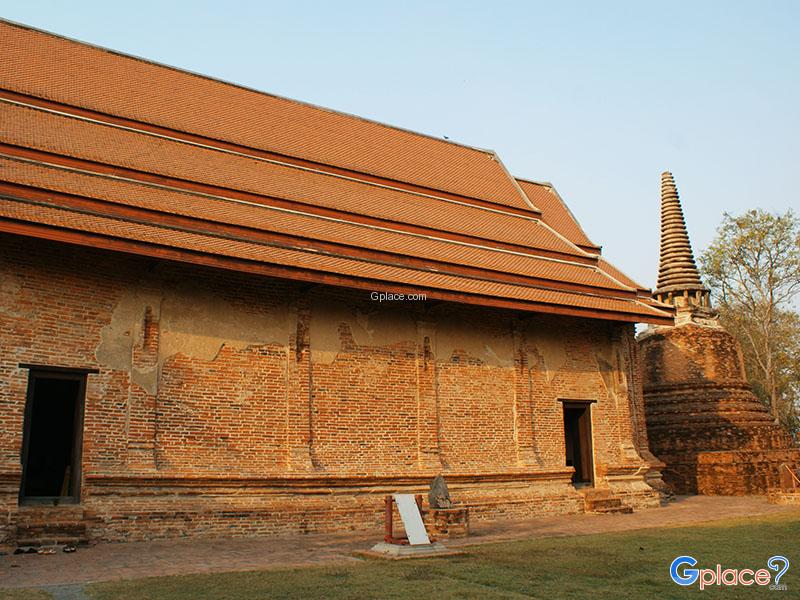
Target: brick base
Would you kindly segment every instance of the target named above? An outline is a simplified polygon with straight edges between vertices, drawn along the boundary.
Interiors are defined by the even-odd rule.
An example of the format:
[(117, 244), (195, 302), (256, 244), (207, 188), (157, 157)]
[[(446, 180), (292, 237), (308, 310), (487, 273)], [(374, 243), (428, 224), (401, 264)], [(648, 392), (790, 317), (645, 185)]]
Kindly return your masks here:
[[(295, 481), (288, 485), (252, 481), (240, 487), (219, 481), (217, 488), (209, 481), (166, 482), (110, 480), (96, 487), (84, 506), (88, 528), (92, 540), (128, 541), (187, 536), (247, 536), (346, 531), (375, 531), (377, 536), (382, 535), (384, 516), (383, 498), (389, 493), (426, 493), (428, 483), (402, 484), (376, 478), (363, 482), (308, 480)], [(468, 509), (471, 518), (482, 520), (507, 519), (582, 512), (581, 498), (565, 476), (553, 480), (552, 475), (531, 476), (514, 476), (470, 477), (470, 482), (458, 482), (458, 477), (451, 477), (449, 485), (452, 495)]]
[(439, 540), (452, 538), (465, 537), (469, 535), (469, 509), (465, 507), (456, 506), (448, 509), (428, 509), (423, 511), (423, 520), (429, 535)]
[[(72, 519), (76, 509), (81, 513), (87, 539), (91, 541), (136, 541), (181, 537), (228, 537), (265, 536), (319, 532), (374, 531), (377, 537), (382, 536), (384, 516), (383, 499), (389, 493), (419, 493), (426, 497), (428, 479), (419, 478), (418, 483), (379, 478), (357, 481), (308, 478), (283, 482), (262, 480), (245, 481), (196, 479), (166, 480), (109, 476), (93, 478), (83, 506), (43, 507), (49, 513), (66, 515), (53, 521)], [(585, 512), (584, 496), (571, 484), (569, 475), (555, 473), (513, 474), (450, 476), (447, 482), (452, 496), (469, 516), (466, 520), (457, 515), (433, 515), (429, 509), (424, 510), (434, 536), (467, 535), (469, 520), (490, 521), (524, 519)], [(632, 479), (607, 488), (609, 497), (618, 498), (624, 506), (638, 509), (660, 507), (661, 495), (647, 485)], [(7, 544), (16, 544), (24, 510), (9, 511), (6, 526), (0, 530)]]
[(666, 465), (662, 470), (664, 481), (678, 494), (734, 495), (765, 494), (779, 485), (781, 464), (800, 465), (800, 450), (787, 432), (775, 423), (768, 410), (752, 392), (746, 381), (742, 357), (737, 341), (714, 321), (699, 325), (690, 320), (677, 327), (660, 327), (646, 331), (638, 339), (643, 355), (643, 380), (647, 427), (651, 450)]
[(663, 456), (670, 467), (663, 472), (665, 482), (680, 494), (739, 495), (762, 495), (780, 486), (779, 466), (785, 462), (798, 463), (798, 452), (790, 450), (776, 450), (772, 451), (713, 451), (681, 456)]
[(800, 506), (800, 489), (793, 491), (786, 491), (774, 490), (769, 493), (767, 497), (769, 503), (775, 504), (794, 505)]

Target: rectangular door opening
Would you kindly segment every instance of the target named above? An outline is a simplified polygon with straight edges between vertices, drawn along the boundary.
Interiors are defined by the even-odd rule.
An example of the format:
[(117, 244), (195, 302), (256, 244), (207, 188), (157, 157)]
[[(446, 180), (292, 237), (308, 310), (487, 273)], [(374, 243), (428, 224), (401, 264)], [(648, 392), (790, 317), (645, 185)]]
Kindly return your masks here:
[(79, 496), (83, 408), (86, 377), (85, 373), (31, 371), (29, 377), (22, 450), (22, 480), (20, 494), (20, 503), (63, 502), (79, 502)]
[(563, 406), (566, 459), (566, 466), (572, 466), (575, 470), (572, 479), (573, 483), (584, 484), (591, 484), (593, 480), (593, 456), (591, 426), (591, 402), (565, 402)]

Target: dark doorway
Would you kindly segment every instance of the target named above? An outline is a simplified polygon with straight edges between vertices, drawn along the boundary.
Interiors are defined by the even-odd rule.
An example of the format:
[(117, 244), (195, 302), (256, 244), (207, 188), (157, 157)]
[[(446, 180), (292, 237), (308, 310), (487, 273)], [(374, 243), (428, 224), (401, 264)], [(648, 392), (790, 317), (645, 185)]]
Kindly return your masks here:
[(575, 471), (572, 477), (573, 483), (591, 483), (593, 478), (593, 458), (591, 424), (591, 403), (585, 402), (564, 402), (563, 407), (566, 456), (566, 465), (574, 467)]
[(31, 370), (29, 379), (23, 439), (22, 458), (22, 483), (20, 493), (20, 502), (78, 502), (79, 496), (83, 406), (86, 374), (80, 373), (36, 371)]

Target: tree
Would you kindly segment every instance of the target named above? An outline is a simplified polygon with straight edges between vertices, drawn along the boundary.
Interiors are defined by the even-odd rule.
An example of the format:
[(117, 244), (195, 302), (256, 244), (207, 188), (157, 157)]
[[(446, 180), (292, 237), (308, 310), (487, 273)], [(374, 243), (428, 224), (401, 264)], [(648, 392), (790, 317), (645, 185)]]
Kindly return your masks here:
[[(774, 336), (776, 342), (772, 362), (774, 366), (777, 407), (771, 412), (790, 430), (800, 434), (800, 408), (797, 403), (800, 398), (800, 315), (791, 311), (779, 311), (775, 317)], [(723, 306), (720, 310), (720, 318), (724, 327), (739, 340), (742, 348), (745, 366), (749, 381), (756, 395), (772, 408), (772, 395), (754, 346), (750, 341), (750, 336), (760, 342), (759, 347), (764, 345), (756, 328), (749, 327), (750, 323), (742, 311)]]
[(798, 400), (800, 396), (800, 320), (792, 301), (800, 294), (800, 221), (790, 209), (784, 214), (773, 214), (757, 208), (737, 217), (725, 212), (715, 239), (701, 257), (701, 267), (724, 325), (741, 342), (749, 378), (756, 392), (769, 406), (773, 416), (795, 431), (798, 427)]

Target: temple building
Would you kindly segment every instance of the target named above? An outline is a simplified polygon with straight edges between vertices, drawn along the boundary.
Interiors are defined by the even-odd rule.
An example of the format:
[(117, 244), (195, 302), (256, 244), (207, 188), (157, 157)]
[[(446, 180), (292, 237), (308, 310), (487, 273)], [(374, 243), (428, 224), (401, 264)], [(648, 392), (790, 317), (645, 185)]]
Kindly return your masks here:
[(551, 185), (511, 177), (497, 154), (252, 90), (0, 20), (0, 489), (0, 543), (32, 543), (44, 539), (130, 540), (189, 535), (244, 535), (381, 528), (384, 494), (395, 492), (424, 493), (435, 476), (443, 473), (453, 500), (469, 508), (471, 520), (652, 507), (661, 503), (659, 461), (649, 452), (634, 323), (672, 326), (674, 310), (605, 261)]
[(783, 465), (800, 467), (800, 451), (787, 431), (775, 422), (768, 409), (753, 393), (746, 379), (741, 349), (734, 337), (722, 328), (715, 311), (711, 308), (709, 291), (702, 283), (694, 259), (676, 186), (671, 173), (664, 172), (661, 181), (661, 247), (656, 299), (673, 305), (676, 310), (675, 324), (651, 326), (637, 338), (641, 349), (647, 427), (651, 450), (665, 465), (662, 478), (676, 493), (723, 495), (765, 494), (781, 486)]

